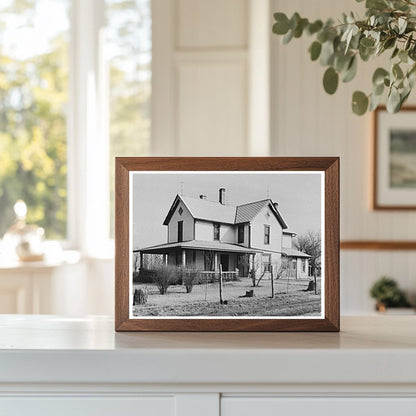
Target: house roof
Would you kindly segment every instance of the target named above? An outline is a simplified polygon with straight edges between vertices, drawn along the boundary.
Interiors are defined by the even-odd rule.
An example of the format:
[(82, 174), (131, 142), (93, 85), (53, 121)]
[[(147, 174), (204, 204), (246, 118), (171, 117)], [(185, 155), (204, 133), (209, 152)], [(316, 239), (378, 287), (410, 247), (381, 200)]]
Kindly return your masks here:
[(270, 199), (266, 199), (237, 206), (227, 205), (203, 199), (177, 195), (163, 223), (164, 225), (168, 225), (171, 218), (180, 200), (181, 200), (195, 219), (210, 221), (229, 224), (236, 224), (249, 222), (254, 219), (257, 214), (268, 204), (284, 230), (287, 228), (287, 225)]
[(215, 241), (190, 240), (190, 241), (167, 243), (143, 248), (138, 250), (134, 250), (134, 252), (150, 253), (157, 254), (161, 254), (178, 249), (212, 250), (226, 252), (231, 252), (244, 254), (245, 253), (261, 253), (261, 250), (245, 247), (234, 244)]
[(182, 200), (191, 213), (194, 218), (199, 219), (212, 221), (217, 222), (225, 223), (234, 224), (235, 218), (236, 206), (224, 205), (218, 202), (214, 202), (204, 199), (188, 197), (184, 196), (179, 196)]
[(273, 203), (271, 199), (266, 199), (257, 201), (237, 206), (236, 209), (236, 215), (235, 222), (236, 224), (241, 223), (249, 222), (253, 220), (257, 215), (266, 205), (270, 205), (270, 208), (277, 218), (283, 229), (287, 229), (287, 225), (281, 216), (279, 212)]
[(311, 256), (305, 253), (295, 249), (291, 248), (282, 248), (282, 254), (283, 254), (289, 257), (296, 257), (307, 258), (311, 257)]

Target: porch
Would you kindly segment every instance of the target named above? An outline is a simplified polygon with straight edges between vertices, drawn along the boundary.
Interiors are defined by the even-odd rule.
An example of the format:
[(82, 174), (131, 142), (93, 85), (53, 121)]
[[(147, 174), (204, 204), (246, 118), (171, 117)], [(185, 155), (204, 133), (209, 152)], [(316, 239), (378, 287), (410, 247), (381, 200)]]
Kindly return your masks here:
[(248, 272), (253, 266), (254, 260), (254, 256), (261, 251), (233, 244), (217, 242), (201, 241), (192, 240), (187, 242), (171, 243), (149, 247), (138, 250), (134, 250), (136, 269), (151, 270), (163, 265), (197, 269), (208, 277), (216, 279), (220, 272), (223, 272), (223, 277), (227, 278), (248, 276)]

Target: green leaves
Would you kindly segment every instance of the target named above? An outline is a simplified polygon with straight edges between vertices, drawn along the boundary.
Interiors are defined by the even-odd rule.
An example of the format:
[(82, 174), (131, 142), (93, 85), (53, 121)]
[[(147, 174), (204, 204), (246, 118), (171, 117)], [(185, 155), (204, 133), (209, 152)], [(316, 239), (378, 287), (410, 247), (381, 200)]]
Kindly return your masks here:
[(362, 115), (366, 113), (369, 104), (369, 100), (368, 98), (363, 92), (359, 91), (355, 91), (353, 94), (352, 101), (352, 109), (354, 113), (358, 115)]
[[(314, 38), (308, 49), (309, 54), (312, 61), (318, 61), (325, 69), (323, 80), (324, 90), (329, 94), (335, 94), (341, 79), (343, 83), (352, 81), (357, 73), (359, 59), (366, 62), (388, 51), (391, 64), (387, 68), (381, 67), (376, 69), (373, 75), (371, 93), (367, 95), (360, 91), (354, 92), (352, 103), (353, 113), (361, 115), (376, 108), (385, 97), (387, 109), (393, 112), (399, 111), (413, 89), (416, 78), (416, 41), (414, 34), (416, 30), (416, 4), (409, 0), (365, 0), (366, 12), (364, 19), (357, 19), (353, 13), (344, 13), (340, 19), (329, 19), (325, 22), (318, 20), (312, 22), (295, 12), (290, 19), (283, 13), (276, 13), (274, 17), (276, 21), (273, 27), (274, 33), (283, 35), (283, 44), (287, 43), (306, 34)], [(364, 0), (355, 0), (360, 3)]]
[(283, 13), (275, 13), (274, 16), (274, 20), (275, 18), (276, 22), (273, 26), (272, 31), (273, 29), (273, 33), (281, 35), (285, 34), (289, 31), (290, 27), (289, 20), (285, 14)]
[(374, 72), (372, 79), (373, 86), (377, 87), (378, 86), (381, 84), (382, 85), (384, 85), (384, 79), (390, 74), (383, 68), (377, 68)]
[(318, 59), (320, 55), (322, 47), (322, 45), (320, 42), (316, 41), (314, 41), (311, 45), (309, 49), (311, 60), (314, 61)]
[(326, 92), (331, 95), (335, 93), (337, 89), (339, 80), (339, 76), (338, 74), (333, 67), (328, 67), (324, 74), (323, 81), (323, 85)]

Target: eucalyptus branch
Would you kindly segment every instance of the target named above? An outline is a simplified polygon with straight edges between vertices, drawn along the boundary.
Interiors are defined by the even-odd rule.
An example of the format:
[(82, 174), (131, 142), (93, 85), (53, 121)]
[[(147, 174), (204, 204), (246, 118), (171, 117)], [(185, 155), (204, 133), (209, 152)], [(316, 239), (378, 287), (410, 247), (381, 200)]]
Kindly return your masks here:
[(343, 15), (343, 19), (339, 20), (336, 26), (331, 18), (324, 22), (320, 20), (312, 22), (296, 13), (290, 19), (283, 13), (274, 13), (276, 22), (273, 26), (273, 32), (278, 35), (282, 35), (284, 44), (288, 43), (294, 38), (298, 38), (306, 34), (313, 36), (314, 40), (309, 49), (310, 56), (313, 61), (319, 60), (320, 64), (326, 68), (323, 79), (323, 87), (328, 94), (334, 94), (338, 87), (339, 81), (348, 82), (354, 78), (357, 72), (357, 60), (366, 62), (384, 53), (391, 51), (390, 61), (391, 65), (387, 68), (380, 67), (375, 70), (372, 81), (372, 91), (369, 95), (357, 90), (353, 93), (352, 108), (356, 114), (361, 115), (376, 108), (385, 94), (387, 107), (390, 112), (398, 112), (414, 87), (416, 75), (416, 19), (416, 2), (409, 0), (365, 0), (366, 14), (364, 19), (356, 19), (352, 13)]

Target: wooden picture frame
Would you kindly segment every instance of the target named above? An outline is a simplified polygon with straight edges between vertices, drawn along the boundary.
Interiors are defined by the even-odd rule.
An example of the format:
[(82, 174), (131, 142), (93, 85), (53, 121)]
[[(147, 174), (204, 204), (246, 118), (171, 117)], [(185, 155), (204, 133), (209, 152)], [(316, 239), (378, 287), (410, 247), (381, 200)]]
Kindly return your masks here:
[[(416, 122), (414, 122), (416, 114), (416, 106), (408, 106), (401, 109), (400, 113), (392, 114), (388, 113), (385, 106), (380, 106), (373, 113), (373, 191), (372, 206), (374, 210), (399, 210), (403, 211), (416, 209), (416, 172), (413, 168), (414, 162), (408, 158), (414, 155), (416, 160)], [(403, 141), (402, 148), (407, 145), (411, 147), (411, 155), (407, 149), (393, 149), (393, 142)]]
[[(151, 157), (142, 158), (134, 157), (116, 158), (115, 243), (115, 331), (335, 331), (339, 331), (340, 300), (339, 271), (339, 157), (253, 157), (233, 158), (227, 157), (211, 158)], [(236, 181), (242, 179), (245, 184), (254, 174), (263, 175), (274, 183), (277, 177), (282, 184), (289, 183), (292, 179), (300, 181), (302, 173), (306, 179), (315, 180), (317, 174), (320, 178), (320, 199), (322, 242), (323, 251), (322, 256), (321, 304), (320, 315), (314, 316), (229, 316), (142, 316), (145, 307), (133, 307), (132, 242), (137, 229), (133, 227), (133, 219), (142, 218), (136, 212), (149, 204), (148, 195), (142, 190), (145, 184), (164, 197), (157, 183), (162, 184), (170, 180), (178, 180), (180, 174), (190, 174), (202, 184), (207, 183), (208, 173), (215, 174), (217, 178)], [(178, 247), (185, 253), (184, 243), (177, 224), (178, 242), (164, 244), (136, 250), (140, 255), (155, 254), (162, 258), (166, 264), (171, 261), (172, 253), (162, 254), (167, 248)], [(272, 203), (270, 192), (275, 192), (268, 189), (264, 207), (266, 218), (271, 212), (272, 220), (284, 225), (284, 220), (279, 212), (280, 208)], [(180, 206), (182, 192), (177, 194), (178, 202), (172, 205), (174, 214), (179, 216), (178, 203)], [(281, 245), (281, 258), (289, 258), (295, 264), (290, 252)], [(271, 275), (270, 283), (273, 287), (273, 266), (264, 266), (263, 275), (270, 271)], [(270, 237), (270, 227), (263, 239), (266, 245), (273, 236), (274, 228)], [(235, 232), (236, 238), (242, 239), (243, 229)], [(145, 269), (142, 257), (139, 272)], [(170, 230), (169, 213), (165, 220)], [(149, 185), (149, 178), (159, 182)], [(254, 250), (249, 242), (244, 248)], [(262, 261), (269, 261), (270, 256), (262, 257)], [(227, 304), (222, 311), (234, 306)], [(222, 244), (222, 241), (212, 242), (208, 244)], [(219, 199), (216, 203), (221, 203), (221, 189)], [(187, 265), (187, 254), (183, 264)], [(196, 220), (194, 219), (194, 238)], [(196, 242), (195, 237), (189, 244)], [(306, 213), (311, 208), (304, 208)], [(223, 270), (219, 272), (222, 279)], [(284, 232), (290, 236), (291, 232)], [(252, 260), (256, 258), (254, 252)]]

